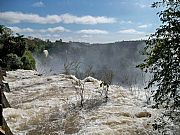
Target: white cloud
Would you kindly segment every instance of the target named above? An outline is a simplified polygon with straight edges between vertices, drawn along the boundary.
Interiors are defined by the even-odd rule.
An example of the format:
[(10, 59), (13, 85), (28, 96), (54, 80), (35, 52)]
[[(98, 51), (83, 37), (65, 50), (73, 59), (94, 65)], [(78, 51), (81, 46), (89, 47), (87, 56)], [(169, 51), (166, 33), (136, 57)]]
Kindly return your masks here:
[(43, 29), (37, 29), (25, 28), (13, 27), (9, 27), (13, 32), (20, 33), (36, 33), (34, 32), (39, 33), (56, 33), (69, 32), (70, 30), (63, 28), (65, 27), (59, 26), (58, 27)]
[(108, 34), (108, 32), (104, 30), (94, 29), (87, 29), (83, 30), (77, 31), (77, 33), (90, 34)]
[(59, 27), (50, 28), (46, 29), (41, 29), (38, 31), (43, 32), (57, 33), (64, 32), (69, 32), (71, 30), (66, 29), (63, 27), (59, 26)]
[(124, 29), (126, 30), (122, 30), (118, 31), (118, 33), (125, 34), (144, 34), (144, 32), (138, 31), (134, 29)]
[(135, 5), (141, 8), (145, 8), (152, 7), (150, 5), (139, 3), (135, 3)]
[(148, 23), (150, 24), (139, 24), (138, 28), (147, 28), (152, 26), (152, 24)]
[(33, 29), (29, 28), (25, 28), (13, 27), (9, 27), (13, 32), (20, 33), (30, 33), (35, 32)]
[(17, 23), (24, 22), (37, 23), (46, 24), (44, 23), (50, 22), (52, 21), (53, 23), (53, 21), (51, 17), (50, 19), (48, 16), (45, 18), (38, 16), (40, 15), (34, 14), (26, 14), (19, 12), (0, 12), (0, 21), (2, 21), (10, 23)]
[(130, 24), (134, 23), (130, 20), (126, 21), (124, 20), (119, 21), (120, 24), (125, 24), (126, 23)]
[(80, 37), (85, 38), (89, 38), (93, 36), (91, 35), (83, 35)]
[(42, 1), (38, 1), (40, 2), (37, 2), (31, 5), (34, 7), (45, 7), (45, 5)]
[(68, 23), (83, 24), (98, 24), (111, 23), (115, 23), (117, 19), (103, 16), (82, 16), (80, 17), (69, 14), (55, 15), (48, 15), (44, 17), (40, 16), (37, 14), (24, 13), (20, 12), (14, 12), (10, 11), (8, 12), (0, 12), (0, 22), (14, 23), (18, 23), (25, 22), (30, 23), (47, 24), (53, 24), (62, 22), (63, 23), (70, 24)]
[(91, 16), (87, 15), (89, 16), (84, 16), (80, 17), (74, 16), (70, 14), (65, 14), (61, 15), (61, 20), (62, 18), (63, 22), (68, 24), (69, 23), (84, 24), (91, 24), (106, 23), (114, 23), (116, 22), (115, 18), (108, 18), (103, 16), (99, 16), (95, 17)]
[(138, 28), (147, 28), (149, 26), (146, 24), (142, 25), (139, 25)]
[[(148, 38), (146, 35), (147, 33), (140, 32), (133, 29), (120, 30), (118, 35), (117, 32), (110, 32), (108, 33), (107, 31), (98, 29), (90, 29), (82, 30), (75, 32), (67, 32), (71, 30), (69, 30), (61, 26), (58, 27), (49, 28), (43, 29), (25, 28), (13, 27), (8, 27), (12, 29), (12, 30), (16, 30), (15, 32), (25, 35), (25, 37), (29, 37), (28, 36), (39, 38), (44, 40), (48, 39), (52, 41), (57, 41), (55, 40), (61, 39), (64, 41), (76, 41), (94, 43), (106, 43), (118, 41), (127, 40), (131, 40), (144, 39)], [(99, 32), (100, 31), (104, 31), (108, 34), (100, 34), (104, 32)]]
[(68, 42), (71, 41), (75, 41), (91, 43), (108, 43), (117, 41), (128, 40), (135, 40), (146, 39), (149, 38), (144, 35), (138, 34), (118, 34), (116, 33), (102, 34), (91, 35), (87, 34), (79, 34), (72, 32), (68, 33), (68, 35), (64, 33), (59, 34), (55, 33), (45, 33), (47, 32), (42, 33), (38, 33), (34, 32), (35, 33), (31, 33), (23, 34), (27, 37), (30, 36), (38, 38), (45, 40), (48, 39), (52, 41), (55, 41), (61, 39), (64, 41)]

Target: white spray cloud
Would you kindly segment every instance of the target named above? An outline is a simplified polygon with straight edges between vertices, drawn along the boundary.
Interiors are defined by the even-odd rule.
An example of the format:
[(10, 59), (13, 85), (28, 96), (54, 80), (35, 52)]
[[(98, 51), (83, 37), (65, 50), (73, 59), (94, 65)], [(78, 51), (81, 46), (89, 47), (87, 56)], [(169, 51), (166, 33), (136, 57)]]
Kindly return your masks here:
[(47, 58), (49, 53), (48, 50), (43, 50), (43, 52), (46, 58)]

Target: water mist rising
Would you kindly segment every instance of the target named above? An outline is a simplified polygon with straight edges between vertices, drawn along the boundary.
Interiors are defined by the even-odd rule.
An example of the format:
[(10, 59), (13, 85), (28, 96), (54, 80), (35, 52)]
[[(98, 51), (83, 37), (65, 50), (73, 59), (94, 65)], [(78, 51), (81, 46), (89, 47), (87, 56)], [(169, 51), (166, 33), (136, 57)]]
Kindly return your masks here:
[(145, 43), (144, 41), (125, 41), (123, 42), (119, 42), (107, 44), (89, 44), (74, 42), (69, 43), (65, 45), (59, 45), (58, 48), (52, 48), (48, 50), (48, 56), (46, 57), (43, 55), (35, 56), (36, 61), (37, 65), (36, 66), (38, 71), (43, 74), (47, 75), (54, 74), (64, 73), (64, 67), (65, 63), (70, 62), (68, 63), (78, 62), (79, 64), (75, 72), (72, 68), (71, 73), (81, 78), (88, 70), (91, 70), (92, 76), (98, 79), (102, 79), (103, 73), (107, 71), (112, 71), (113, 77), (112, 84), (118, 84), (126, 86), (132, 84), (141, 84), (145, 79), (145, 77), (140, 70), (136, 68), (136, 65), (143, 62), (144, 57), (139, 52), (143, 50)]

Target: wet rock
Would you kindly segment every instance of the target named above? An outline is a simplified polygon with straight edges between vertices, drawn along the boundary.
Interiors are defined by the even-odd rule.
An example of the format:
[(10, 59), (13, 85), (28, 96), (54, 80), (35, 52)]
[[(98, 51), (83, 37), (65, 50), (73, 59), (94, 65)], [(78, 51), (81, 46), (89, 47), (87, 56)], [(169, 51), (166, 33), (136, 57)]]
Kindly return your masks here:
[(79, 132), (80, 129), (79, 124), (80, 126), (79, 120), (80, 122), (80, 118), (78, 114), (70, 114), (66, 119), (64, 125), (64, 130), (65, 132), (63, 133), (68, 134), (73, 134)]
[(140, 113), (136, 113), (135, 116), (138, 118), (147, 117), (151, 117), (151, 113), (147, 112), (138, 112)]

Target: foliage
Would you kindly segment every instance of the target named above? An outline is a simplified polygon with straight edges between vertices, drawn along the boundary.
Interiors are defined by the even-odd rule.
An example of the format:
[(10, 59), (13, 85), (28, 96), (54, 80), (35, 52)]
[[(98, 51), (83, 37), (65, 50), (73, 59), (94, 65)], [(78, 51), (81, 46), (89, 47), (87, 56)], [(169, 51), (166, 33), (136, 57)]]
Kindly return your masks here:
[(67, 47), (67, 43), (63, 42), (62, 43), (62, 39), (58, 40), (57, 40), (54, 42), (52, 42), (49, 40), (44, 41), (38, 38), (26, 38), (25, 40), (28, 50), (29, 50), (34, 53), (37, 54), (37, 55), (42, 53), (45, 49), (49, 51), (50, 52), (63, 51), (61, 52), (65, 51), (64, 52), (66, 51), (68, 46)]
[(180, 67), (180, 54), (180, 12), (179, 8), (180, 4), (177, 0), (167, 0), (169, 1), (164, 1), (161, 3), (154, 3), (153, 5), (154, 7), (159, 5), (160, 4), (166, 7), (167, 8), (159, 13), (160, 19), (161, 20), (163, 24), (157, 30), (155, 34), (152, 34), (147, 42), (147, 46), (145, 48), (145, 53), (148, 57), (143, 64), (139, 65), (140, 68), (143, 69), (147, 70), (153, 73), (153, 77), (148, 86), (149, 87), (153, 85), (154, 83), (157, 87), (157, 90), (155, 92), (154, 98), (158, 106), (158, 104), (162, 104), (166, 105), (165, 107), (169, 106), (173, 109), (179, 108), (180, 106), (180, 88), (179, 90), (180, 84)]
[(23, 63), (23, 67), (22, 65), (23, 69), (29, 70), (32, 69), (35, 69), (35, 61), (30, 51), (25, 51), (24, 55), (22, 56), (21, 60)]
[(9, 55), (8, 53), (4, 59), (5, 62), (3, 63), (5, 64), (6, 61), (7, 67), (8, 70), (14, 69), (17, 69), (21, 68), (23, 63), (22, 64), (21, 60), (16, 54), (10, 53)]
[(5, 26), (0, 25), (0, 42), (1, 46), (0, 55), (2, 57), (8, 54), (13, 53), (17, 55), (19, 57), (21, 57), (23, 54), (25, 50), (25, 43), (22, 35), (16, 34), (16, 36), (14, 36), (13, 37), (12, 32), (9, 28), (3, 27)]
[(26, 37), (25, 41), (28, 49), (29, 50), (34, 53), (39, 53), (43, 52), (43, 51), (46, 47), (48, 44), (48, 42), (42, 40), (37, 38), (31, 39), (27, 39)]
[(157, 30), (154, 34), (151, 35), (147, 41), (147, 45), (145, 48), (145, 52), (144, 54), (148, 56), (144, 61), (145, 62), (137, 67), (139, 67), (147, 72), (148, 70), (153, 76), (147, 87), (148, 88), (152, 86), (153, 85), (157, 86), (157, 88), (154, 92), (153, 96), (156, 103), (156, 107), (160, 107), (158, 106), (164, 107), (169, 110), (168, 112), (168, 116), (174, 120), (179, 112), (180, 108), (180, 53), (180, 4), (179, 0), (161, 0), (163, 1), (153, 3), (152, 7), (163, 7), (162, 11), (158, 13), (162, 24)]
[(28, 59), (26, 59), (26, 64), (23, 57), (23, 60), (22, 57), (23, 56), (27, 54), (26, 51), (27, 50), (26, 47), (25, 38), (24, 40), (23, 35), (19, 35), (17, 32), (16, 35), (13, 35), (13, 31), (10, 29), (2, 25), (0, 25), (0, 66), (9, 70), (17, 69), (19, 68), (23, 68), (27, 69), (27, 61), (29, 61), (29, 64), (33, 64), (31, 65), (29, 65), (28, 69), (34, 69), (35, 67), (35, 62), (33, 57), (32, 56), (31, 52), (28, 53)]

